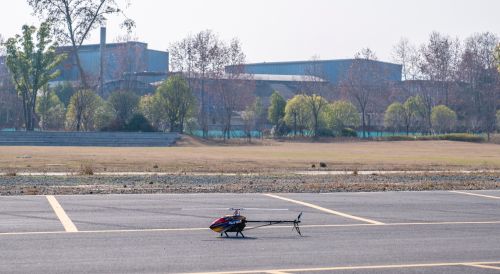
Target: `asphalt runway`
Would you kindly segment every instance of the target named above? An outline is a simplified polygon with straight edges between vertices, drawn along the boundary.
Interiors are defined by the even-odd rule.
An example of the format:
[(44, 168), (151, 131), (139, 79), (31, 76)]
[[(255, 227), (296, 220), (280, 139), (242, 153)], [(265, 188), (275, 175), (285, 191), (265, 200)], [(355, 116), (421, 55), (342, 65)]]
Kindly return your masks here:
[[(275, 273), (500, 273), (500, 191), (462, 191), (301, 194), (180, 194), (61, 196), (28, 196), (0, 197), (0, 273)], [(290, 226), (281, 225), (245, 231), (246, 238), (222, 238), (207, 228), (214, 219), (231, 212), (227, 209), (233, 207), (248, 208), (241, 213), (251, 220), (284, 219), (293, 220), (300, 212), (304, 212), (301, 227), (303, 238), (296, 234)]]

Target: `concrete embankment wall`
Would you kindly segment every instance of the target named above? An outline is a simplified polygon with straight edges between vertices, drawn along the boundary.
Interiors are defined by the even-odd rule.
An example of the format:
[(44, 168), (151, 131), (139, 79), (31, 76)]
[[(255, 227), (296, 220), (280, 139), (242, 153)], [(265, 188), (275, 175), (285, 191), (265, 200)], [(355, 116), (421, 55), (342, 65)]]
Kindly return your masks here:
[(150, 133), (128, 132), (31, 132), (18, 131), (14, 132), (0, 132), (0, 146), (93, 146), (116, 147), (163, 147), (173, 145), (181, 136), (176, 133)]

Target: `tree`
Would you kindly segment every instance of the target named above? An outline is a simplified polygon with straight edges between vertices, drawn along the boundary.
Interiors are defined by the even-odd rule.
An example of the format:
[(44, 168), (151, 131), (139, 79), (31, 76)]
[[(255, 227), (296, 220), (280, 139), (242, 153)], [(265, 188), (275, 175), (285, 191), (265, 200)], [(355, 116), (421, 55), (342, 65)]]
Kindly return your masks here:
[[(124, 28), (129, 32), (135, 27), (135, 22), (125, 16), (117, 0), (26, 0), (36, 15), (52, 24), (54, 28), (55, 35), (61, 44), (69, 44), (71, 48), (70, 56), (72, 63), (76, 64), (79, 72), (81, 86), (78, 92), (89, 89), (91, 85), (84, 70), (78, 53), (79, 49), (90, 36), (90, 32), (99, 26), (104, 25), (109, 15), (123, 14), (125, 18), (121, 25)], [(75, 109), (76, 113), (76, 130), (80, 132), (83, 113), (81, 113), (84, 101), (77, 104), (79, 108)], [(85, 96), (81, 95), (76, 98), (85, 98)]]
[(500, 134), (500, 111), (499, 109), (496, 113), (496, 124), (497, 132), (499, 132)]
[[(55, 44), (53, 44), (50, 35), (50, 25), (43, 22), (38, 30), (34, 26), (23, 25), (23, 35), (17, 35), (6, 42), (7, 56), (7, 62), (6, 62), (19, 95), (22, 98), (25, 127), (27, 131), (33, 131), (35, 126), (35, 112), (37, 92), (51, 80), (56, 78), (60, 72), (54, 68), (66, 57), (55, 53)], [(36, 32), (36, 39), (33, 37)]]
[(427, 87), (424, 87), (423, 94), (418, 95), (414, 97), (414, 104), (416, 115), (422, 122), (420, 129), (422, 132), (430, 134), (432, 127), (432, 118), (431, 120), (432, 109), (434, 106), (434, 102), (431, 95), (430, 97)]
[(367, 47), (368, 48), (363, 48), (358, 52), (355, 54), (355, 58), (357, 59), (372, 60), (376, 60), (378, 59), (375, 52), (369, 48)]
[(347, 101), (335, 101), (331, 106), (329, 110), (328, 117), (328, 126), (332, 128), (339, 136), (344, 128), (355, 128), (359, 126), (360, 122), (360, 117), (359, 113), (356, 108), (351, 102)]
[(93, 118), (93, 130), (102, 130), (110, 128), (112, 125), (118, 127), (116, 130), (121, 130), (122, 125), (120, 125), (112, 124), (116, 122), (116, 113), (112, 106), (107, 102), (100, 100), (99, 101), (100, 97), (98, 97), (98, 105), (95, 111)]
[(251, 105), (251, 102), (255, 100), (254, 91), (251, 79), (247, 79), (233, 75), (231, 75), (227, 78), (214, 80), (216, 83), (214, 89), (215, 98), (212, 99), (214, 109), (222, 124), (222, 128), (224, 139), (229, 139), (231, 135), (232, 125), (232, 119), (235, 112), (244, 110)]
[(185, 121), (194, 109), (194, 104), (195, 100), (191, 90), (185, 80), (179, 76), (173, 76), (161, 84), (157, 91), (158, 96), (161, 105), (164, 110), (170, 126), (170, 131), (173, 132), (177, 131), (183, 134)]
[(125, 131), (140, 132), (156, 132), (155, 128), (151, 125), (147, 118), (143, 115), (139, 113), (135, 113), (132, 117), (127, 123), (124, 128)]
[(139, 102), (139, 97), (135, 94), (129, 91), (118, 91), (113, 93), (112, 93), (108, 99), (109, 104), (113, 109), (115, 113), (118, 125), (119, 124), (125, 125), (137, 110)]
[(266, 117), (261, 97), (255, 96), (255, 101), (253, 105), (253, 109), (255, 113), (255, 128), (259, 133), (261, 138), (263, 138), (263, 128), (266, 123)]
[(452, 131), (456, 123), (457, 119), (456, 113), (445, 105), (438, 105), (433, 108), (431, 116), (432, 121), (432, 125), (435, 132), (440, 133), (446, 133)]
[(233, 39), (228, 46), (220, 45), (226, 48), (221, 50), (219, 58), (222, 63), (232, 68), (230, 73), (214, 75), (217, 79), (212, 79), (213, 94), (216, 96), (212, 96), (213, 107), (223, 126), (222, 128), (224, 139), (229, 139), (231, 136), (233, 114), (237, 111), (242, 111), (249, 107), (254, 100), (254, 82), (252, 77), (248, 74), (244, 74), (244, 67), (245, 57), (239, 40)]
[(416, 118), (418, 114), (418, 108), (419, 100), (418, 98), (414, 96), (407, 99), (403, 105), (402, 119), (404, 127), (405, 127), (407, 137), (409, 135), (410, 129), (414, 124), (416, 122)]
[(495, 48), (495, 53), (494, 53), (497, 69), (500, 74), (500, 44), (498, 44)]
[(5, 51), (4, 40), (3, 36), (0, 33), (0, 56), (4, 56), (5, 55)]
[(76, 91), (74, 87), (68, 82), (62, 82), (64, 83), (59, 83), (55, 86), (52, 89), (60, 100), (64, 105), (66, 107), (69, 105), (71, 97)]
[[(115, 0), (80, 0), (76, 1), (70, 0), (27, 0), (28, 4), (32, 7), (35, 14), (53, 25), (56, 36), (62, 44), (70, 44), (72, 49), (71, 56), (78, 68), (83, 89), (90, 88), (78, 54), (78, 51), (81, 46), (89, 37), (92, 30), (102, 25), (106, 22), (109, 15), (118, 14), (123, 14), (123, 11)], [(135, 27), (135, 22), (126, 17), (121, 26), (125, 28), (130, 32), (133, 27)]]
[(270, 105), (268, 109), (268, 119), (271, 124), (275, 126), (278, 126), (280, 122), (284, 117), (285, 113), (286, 102), (284, 98), (276, 91), (274, 91), (270, 98)]
[(228, 65), (229, 56), (228, 53), (228, 48), (218, 36), (210, 30), (206, 30), (200, 32), (193, 36), (189, 36), (179, 42), (172, 44), (170, 48), (172, 64), (172, 68), (185, 73), (188, 80), (188, 85), (193, 91), (196, 87), (199, 91), (200, 104), (199, 111), (199, 123), (202, 129), (204, 139), (208, 137), (208, 113), (206, 87), (209, 78), (213, 78), (224, 74), (225, 65)]
[(392, 103), (387, 109), (385, 113), (384, 119), (384, 123), (386, 127), (395, 131), (405, 130), (407, 136), (409, 135), (410, 129), (415, 124), (418, 113), (418, 110), (420, 99), (417, 95), (412, 97), (410, 97), (402, 104), (398, 102)]
[(166, 125), (164, 122), (166, 119), (165, 109), (162, 107), (160, 97), (159, 99), (158, 93), (154, 95), (146, 95), (141, 97), (139, 104), (139, 112), (149, 121), (150, 121), (153, 127), (162, 131), (166, 130)]
[(304, 131), (310, 123), (310, 118), (311, 120), (309, 109), (306, 100), (305, 95), (296, 95), (291, 99), (287, 101), (285, 109), (285, 113), (284, 120), (287, 125), (292, 129), (295, 136), (296, 136), (298, 131), (302, 135), (304, 135)]
[(43, 130), (59, 130), (64, 128), (65, 109), (64, 104), (60, 101), (58, 97), (54, 91), (50, 91), (44, 87), (42, 95), (37, 102), (36, 111), (40, 117), (40, 128)]
[[(70, 130), (76, 130), (77, 128), (78, 119), (79, 119), (81, 127), (80, 129), (86, 131), (92, 131), (98, 129), (96, 125), (96, 121), (98, 110), (106, 104), (100, 97), (91, 90), (83, 90), (75, 93), (71, 98), (66, 115), (66, 128)], [(80, 115), (80, 117), (76, 116)]]
[[(498, 44), (499, 38), (495, 35), (488, 32), (473, 35), (466, 39), (464, 49), (460, 63), (460, 67), (459, 79), (463, 86), (462, 100), (463, 104), (462, 116), (467, 117), (472, 125), (472, 129), (478, 131), (485, 131), (489, 133), (493, 130), (495, 125), (494, 121), (497, 104), (496, 100), (499, 98), (498, 89), (498, 74), (495, 59), (495, 48)], [(457, 111), (461, 111), (460, 107)]]
[(392, 130), (396, 132), (402, 130), (404, 127), (404, 118), (403, 120), (404, 113), (404, 109), (403, 104), (402, 104), (398, 102), (395, 102), (388, 106), (388, 107), (385, 113), (384, 118), (384, 124), (386, 128)]
[(0, 86), (0, 128), (12, 128), (17, 129), (22, 127), (23, 123), (22, 102), (14, 88), (11, 89)]
[(363, 137), (364, 139), (366, 137), (367, 125), (367, 115), (368, 109), (373, 103), (373, 97), (383, 89), (385, 88), (386, 81), (384, 76), (387, 73), (372, 61), (377, 59), (373, 51), (369, 49), (363, 49), (361, 52), (357, 53), (346, 75), (341, 84), (344, 92), (351, 101), (355, 102), (361, 114)]
[(328, 104), (328, 102), (322, 97), (314, 94), (310, 96), (305, 96), (305, 101), (307, 105), (309, 112), (311, 116), (311, 129), (313, 132), (313, 137), (315, 138), (319, 137), (319, 135), (320, 129), (322, 125), (321, 122), (324, 121), (323, 117), (325, 113), (325, 109)]
[(451, 37), (443, 35), (437, 32), (432, 32), (429, 38), (429, 42), (421, 47), (421, 53), (422, 57), (420, 68), (422, 73), (428, 80), (436, 82), (441, 92), (444, 92), (445, 96), (445, 104), (449, 105), (449, 86), (448, 82), (453, 80), (456, 74), (460, 53), (460, 41), (457, 39), (453, 40)]
[(248, 142), (251, 142), (252, 134), (253, 129), (254, 131), (256, 119), (257, 118), (255, 109), (256, 105), (255, 103), (253, 104), (248, 106), (245, 110), (241, 112), (241, 117), (243, 121), (243, 128), (245, 135), (247, 138)]
[(408, 39), (403, 37), (399, 41), (393, 48), (392, 56), (394, 61), (402, 65), (402, 76), (403, 80), (414, 80), (418, 79), (420, 75), (419, 71), (420, 71), (419, 65), (420, 59), (419, 53), (414, 45), (410, 43)]

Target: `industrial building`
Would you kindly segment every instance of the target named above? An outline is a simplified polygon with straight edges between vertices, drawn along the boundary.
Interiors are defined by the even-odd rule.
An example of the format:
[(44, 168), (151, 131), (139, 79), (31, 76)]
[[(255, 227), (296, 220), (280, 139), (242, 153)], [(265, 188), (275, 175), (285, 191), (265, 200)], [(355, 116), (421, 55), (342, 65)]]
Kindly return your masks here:
[[(148, 44), (134, 41), (119, 43), (106, 43), (106, 31), (104, 27), (101, 30), (101, 44), (82, 45), (77, 52), (87, 81), (105, 97), (112, 91), (126, 89), (135, 91), (143, 94), (153, 92), (154, 88), (151, 83), (166, 79), (168, 75), (169, 59), (169, 53), (164, 51), (160, 51), (148, 49)], [(68, 56), (59, 67), (61, 74), (58, 78), (51, 82), (54, 83), (66, 81), (71, 82), (80, 82), (80, 75), (76, 60), (73, 54), (71, 47), (61, 47), (56, 50), (60, 53), (66, 53)]]
[[(370, 70), (370, 74), (377, 73), (377, 81), (399, 82), (401, 79), (402, 66), (397, 64), (371, 60), (357, 59), (341, 59), (339, 60), (319, 60), (303, 61), (281, 62), (270, 62), (246, 64), (244, 68), (244, 73), (255, 74), (282, 75), (293, 75), (314, 76), (322, 78), (334, 86), (339, 85), (347, 76), (355, 61), (362, 63), (361, 72)], [(239, 67), (227, 66), (226, 72), (231, 73), (239, 69)]]

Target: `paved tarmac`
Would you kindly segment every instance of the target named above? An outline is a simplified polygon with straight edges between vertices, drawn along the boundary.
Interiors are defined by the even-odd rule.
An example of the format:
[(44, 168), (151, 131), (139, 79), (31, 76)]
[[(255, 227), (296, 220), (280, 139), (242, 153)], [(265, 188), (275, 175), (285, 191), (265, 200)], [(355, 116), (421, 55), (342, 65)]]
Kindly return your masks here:
[[(61, 196), (34, 196), (0, 197), (0, 273), (193, 273), (197, 272), (238, 273), (500, 273), (500, 191), (492, 191), (347, 193), (311, 194), (184, 194)], [(304, 236), (300, 237), (288, 226), (277, 226), (245, 231), (246, 238), (222, 238), (207, 228), (214, 218), (231, 213), (227, 208), (240, 207), (249, 209), (242, 212), (249, 220), (288, 219), (293, 220), (300, 212), (304, 212), (301, 229)]]

